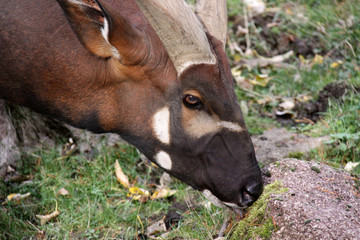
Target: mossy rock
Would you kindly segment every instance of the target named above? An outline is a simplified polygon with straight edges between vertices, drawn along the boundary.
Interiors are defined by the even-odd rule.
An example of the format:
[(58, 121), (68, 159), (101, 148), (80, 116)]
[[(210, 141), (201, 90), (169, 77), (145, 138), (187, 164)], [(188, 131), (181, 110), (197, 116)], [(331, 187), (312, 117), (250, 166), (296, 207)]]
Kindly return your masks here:
[(280, 181), (276, 181), (264, 187), (264, 191), (260, 198), (248, 209), (246, 217), (237, 223), (230, 239), (232, 240), (245, 239), (255, 239), (259, 237), (263, 239), (270, 239), (271, 236), (275, 228), (271, 217), (267, 216), (267, 204), (270, 199), (272, 194), (279, 194), (288, 191), (288, 189), (283, 187), (282, 183)]

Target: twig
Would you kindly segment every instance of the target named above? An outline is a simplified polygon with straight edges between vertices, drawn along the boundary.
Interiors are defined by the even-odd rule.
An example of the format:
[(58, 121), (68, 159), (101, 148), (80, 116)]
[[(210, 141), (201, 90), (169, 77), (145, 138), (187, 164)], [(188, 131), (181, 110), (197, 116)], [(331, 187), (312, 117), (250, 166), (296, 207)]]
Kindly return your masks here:
[(305, 117), (301, 118), (303, 119), (295, 119), (295, 122), (300, 123), (307, 123), (308, 124), (315, 125), (315, 124), (312, 120)]
[(356, 54), (354, 50), (352, 45), (350, 44), (348, 40), (345, 40), (345, 42), (349, 47), (353, 55), (353, 57), (356, 57)]
[(39, 232), (37, 233), (39, 233), (43, 235), (45, 233), (39, 229), (28, 220), (26, 221), (34, 228)]
[(316, 188), (317, 188), (322, 191), (332, 194), (338, 197), (339, 196), (335, 193), (325, 189), (321, 188), (317, 186)]
[(218, 238), (223, 237), (226, 231), (230, 221), (231, 217), (232, 216), (228, 215), (223, 224), (219, 232), (218, 237)]
[(88, 230), (90, 226), (91, 214), (90, 201), (88, 196), (86, 195), (88, 202), (88, 209), (89, 207), (88, 216), (88, 221), (87, 228)]
[(271, 56), (271, 53), (268, 48), (266, 44), (266, 42), (262, 36), (261, 37), (260, 32), (255, 25), (253, 21), (251, 23), (251, 27), (253, 27), (255, 32), (257, 36), (260, 40), (261, 44), (264, 48), (264, 49), (269, 56)]
[(245, 29), (247, 29), (246, 33), (245, 31), (246, 43), (246, 49), (245, 54), (248, 54), (251, 50), (250, 46), (251, 44), (249, 34), (249, 28), (248, 17), (247, 8), (244, 4), (243, 8), (244, 14), (244, 21)]
[(330, 127), (321, 117), (320, 120), (325, 126), (325, 127), (329, 129)]
[(351, 190), (351, 192), (352, 192), (358, 197), (360, 197), (360, 194), (357, 193)]
[(343, 175), (343, 176), (352, 180), (358, 181), (359, 179), (360, 181), (360, 179), (353, 177), (345, 175)]
[(274, 217), (272, 215), (272, 221), (275, 229), (275, 233), (277, 231), (277, 227)]

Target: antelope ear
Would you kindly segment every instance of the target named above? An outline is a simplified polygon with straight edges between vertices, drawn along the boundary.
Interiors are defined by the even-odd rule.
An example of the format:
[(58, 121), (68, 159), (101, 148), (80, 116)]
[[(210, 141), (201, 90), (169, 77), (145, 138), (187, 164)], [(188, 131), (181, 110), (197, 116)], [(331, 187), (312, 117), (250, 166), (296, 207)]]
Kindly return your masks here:
[(64, 12), (66, 17), (71, 25), (73, 30), (77, 35), (80, 41), (89, 51), (95, 55), (100, 57), (107, 58), (111, 57), (120, 58), (120, 54), (116, 48), (110, 44), (108, 38), (110, 31), (111, 26), (110, 25), (112, 21), (110, 16), (105, 11), (98, 1), (86, 1), (86, 3), (80, 0), (57, 0)]

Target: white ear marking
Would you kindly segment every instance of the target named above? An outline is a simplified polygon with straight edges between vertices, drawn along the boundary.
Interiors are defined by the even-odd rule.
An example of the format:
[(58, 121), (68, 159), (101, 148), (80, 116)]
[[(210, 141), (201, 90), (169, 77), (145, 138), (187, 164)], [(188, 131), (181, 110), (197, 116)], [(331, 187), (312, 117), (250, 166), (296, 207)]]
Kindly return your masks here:
[(166, 152), (162, 151), (161, 151), (157, 153), (155, 157), (154, 157), (157, 163), (163, 168), (167, 170), (171, 170), (172, 166), (172, 161), (170, 157)]
[(102, 29), (101, 27), (101, 32), (103, 37), (106, 41), (106, 42), (110, 44), (113, 55), (115, 58), (120, 59), (120, 54), (117, 49), (113, 46), (111, 44), (108, 39), (109, 37), (109, 25), (107, 20), (104, 16), (104, 25)]
[(102, 29), (101, 27), (101, 32), (105, 40), (109, 43), (108, 38), (109, 30), (109, 26), (108, 22), (106, 18), (104, 18), (104, 25)]
[(153, 129), (157, 138), (163, 143), (168, 144), (170, 143), (170, 112), (168, 107), (165, 107), (157, 111), (153, 117), (153, 121), (152, 126), (153, 124)]

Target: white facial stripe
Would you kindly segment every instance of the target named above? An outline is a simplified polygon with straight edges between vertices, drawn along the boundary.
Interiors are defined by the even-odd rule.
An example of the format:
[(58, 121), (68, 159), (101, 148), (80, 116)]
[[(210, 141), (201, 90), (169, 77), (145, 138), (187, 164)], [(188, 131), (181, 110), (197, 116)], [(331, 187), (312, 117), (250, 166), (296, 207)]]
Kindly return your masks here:
[(161, 151), (157, 153), (155, 157), (156, 162), (163, 168), (167, 170), (171, 170), (172, 166), (172, 162), (170, 156), (166, 152), (162, 151)]
[(206, 113), (204, 112), (199, 112), (196, 116), (192, 118), (186, 123), (185, 128), (188, 133), (192, 136), (198, 138), (210, 133), (218, 131), (220, 127), (215, 119)]
[(216, 206), (220, 207), (224, 207), (224, 205), (222, 201), (220, 200), (208, 190), (206, 189), (202, 191), (203, 195), (212, 203)]
[(215, 117), (208, 114), (204, 112), (200, 112), (195, 115), (196, 116), (191, 118), (186, 122), (184, 124), (185, 129), (189, 135), (193, 136), (191, 137), (199, 138), (207, 134), (216, 132), (223, 128), (234, 132), (240, 132), (244, 130), (241, 126), (236, 123), (225, 121), (220, 121)]
[(168, 144), (170, 143), (170, 114), (169, 109), (168, 107), (164, 107), (154, 114), (152, 121), (153, 129), (154, 132), (156, 137), (163, 143)]
[(218, 125), (231, 131), (238, 132), (244, 131), (243, 130), (243, 128), (237, 124), (232, 122), (223, 121), (219, 121), (221, 122), (218, 122)]

